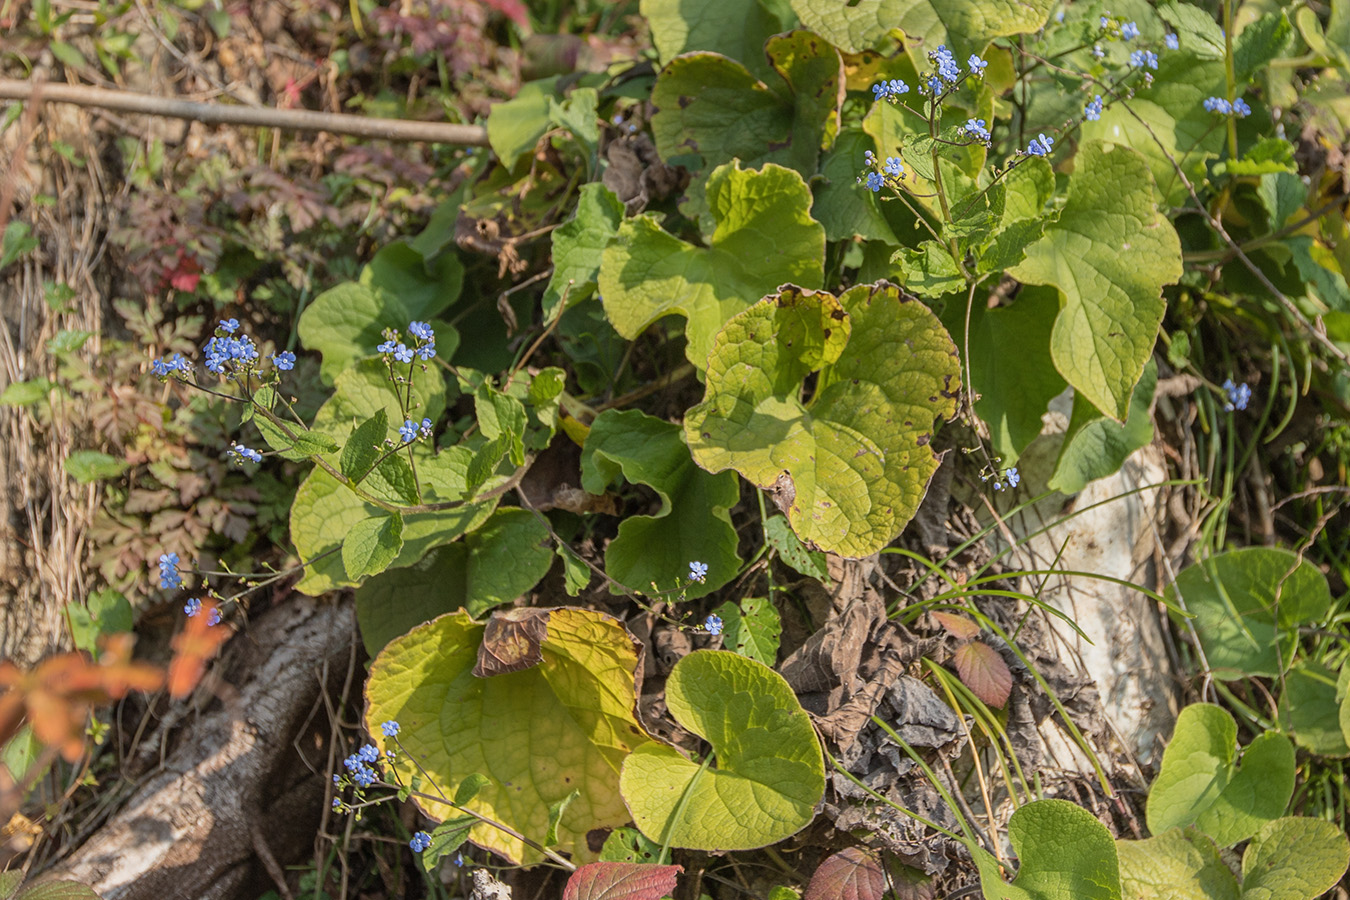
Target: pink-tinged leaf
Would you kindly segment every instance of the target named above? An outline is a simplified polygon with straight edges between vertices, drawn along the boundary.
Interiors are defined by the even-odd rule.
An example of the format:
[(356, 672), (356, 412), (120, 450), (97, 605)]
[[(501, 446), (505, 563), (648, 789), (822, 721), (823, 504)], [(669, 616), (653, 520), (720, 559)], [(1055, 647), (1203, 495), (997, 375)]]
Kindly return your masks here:
[(986, 705), (994, 707), (1003, 707), (1008, 700), (1012, 684), (1012, 675), (1005, 661), (995, 650), (982, 642), (972, 641), (957, 648), (954, 655), (954, 662), (962, 682)]
[(944, 612), (933, 612), (931, 617), (951, 635), (961, 640), (969, 640), (977, 636), (980, 631), (979, 625), (967, 617), (952, 613)]
[(529, 26), (528, 14), (525, 5), (519, 0), (482, 0), (486, 5), (508, 17), (521, 28), (528, 30)]
[(673, 892), (678, 874), (682, 871), (682, 866), (645, 864), (618, 862), (596, 862), (581, 866), (571, 875), (564, 890), (563, 900), (659, 900)]
[(813, 875), (802, 900), (882, 900), (886, 892), (886, 877), (879, 860), (869, 851), (859, 848), (847, 848), (829, 857), (821, 863)]

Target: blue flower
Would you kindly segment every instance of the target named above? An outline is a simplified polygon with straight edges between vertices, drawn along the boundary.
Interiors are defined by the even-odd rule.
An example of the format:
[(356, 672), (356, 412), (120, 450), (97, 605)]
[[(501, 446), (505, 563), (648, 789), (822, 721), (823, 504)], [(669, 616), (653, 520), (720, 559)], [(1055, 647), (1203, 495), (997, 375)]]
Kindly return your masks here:
[(950, 50), (945, 45), (941, 45), (934, 51), (930, 52), (929, 57), (936, 67), (938, 73), (946, 82), (953, 83), (960, 79), (960, 68)]
[(689, 562), (689, 577), (691, 581), (695, 581), (701, 583), (705, 582), (708, 571), (708, 564), (696, 561)]
[(394, 358), (401, 363), (411, 363), (414, 355), (414, 351), (403, 344), (399, 342), (393, 352)]
[(168, 553), (160, 556), (158, 560), (160, 583), (160, 589), (172, 589), (181, 586), (182, 578), (178, 570), (179, 558), (176, 553)]
[(885, 178), (881, 173), (873, 172), (869, 172), (866, 177), (866, 185), (868, 189), (874, 192), (879, 192), (885, 183)]
[(1103, 30), (1109, 28), (1110, 24), (1110, 19), (1106, 16), (1101, 16), (1099, 20), (1100, 26)]
[(991, 141), (991, 135), (986, 126), (986, 121), (982, 119), (970, 118), (962, 128), (963, 132), (986, 144)]
[(893, 79), (888, 82), (888, 92), (891, 98), (897, 98), (901, 95), (909, 92), (910, 89), (907, 83), (898, 79)]
[(1013, 467), (1008, 469), (1006, 475), (1009, 486), (1015, 488), (1020, 482), (1021, 478), (1017, 468)]
[(218, 327), (222, 331), (228, 334), (233, 334), (239, 329), (239, 323), (237, 319), (233, 318), (228, 318), (230, 319), (221, 320)]
[(1239, 98), (1233, 101), (1232, 108), (1234, 113), (1241, 118), (1245, 118), (1251, 114), (1251, 109), (1244, 99)]
[(1048, 137), (1042, 133), (1037, 138), (1033, 138), (1029, 144), (1026, 152), (1031, 155), (1038, 156), (1046, 156), (1052, 151), (1052, 147), (1054, 142), (1053, 138)]
[(279, 354), (275, 354), (271, 357), (276, 368), (283, 371), (289, 371), (294, 369), (296, 358), (295, 353), (286, 351)]
[(187, 617), (194, 617), (200, 613), (203, 604), (199, 598), (191, 598), (183, 608)]
[(1087, 120), (1094, 121), (1099, 121), (1103, 108), (1103, 101), (1101, 95), (1096, 95), (1092, 101), (1084, 108), (1084, 115)]
[(1139, 36), (1140, 32), (1136, 22), (1128, 22), (1121, 26), (1121, 35), (1124, 40), (1131, 41)]
[(432, 421), (428, 418), (424, 418), (420, 426), (419, 430), (422, 437), (429, 437), (432, 435), (433, 427)]
[(423, 341), (434, 342), (435, 338), (434, 331), (427, 322), (413, 321), (408, 325), (408, 331), (410, 335)]
[(887, 174), (898, 178), (903, 176), (905, 172), (903, 165), (900, 159), (896, 157), (887, 157), (886, 161), (883, 167), (883, 171)]
[(1105, 52), (1100, 44), (1094, 44), (1091, 54), (1095, 59), (1101, 59), (1105, 56)]
[(409, 419), (399, 428), (399, 433), (402, 440), (406, 443), (412, 442), (417, 437), (418, 425)]
[(1246, 384), (1235, 384), (1231, 379), (1227, 379), (1222, 386), (1227, 396), (1225, 411), (1246, 410), (1251, 396), (1251, 387)]
[(927, 80), (927, 83), (930, 93), (937, 94), (941, 92), (943, 86), (941, 80), (935, 75), (930, 75)]
[(425, 362), (435, 357), (436, 353), (436, 345), (433, 343), (427, 343), (419, 347), (416, 352), (417, 356)]
[(399, 734), (400, 730), (400, 724), (394, 720), (388, 720), (381, 724), (381, 730), (384, 736), (389, 737), (393, 737)]
[(380, 757), (379, 749), (372, 744), (366, 744), (359, 749), (356, 755), (358, 758), (368, 763), (373, 763), (378, 761)]
[(417, 853), (421, 853), (430, 847), (431, 843), (431, 838), (425, 831), (417, 831), (409, 842), (410, 848)]
[(1203, 106), (1207, 111), (1220, 113), (1224, 115), (1230, 115), (1233, 111), (1233, 107), (1227, 99), (1215, 96), (1207, 97), (1203, 102)]
[(257, 463), (262, 462), (262, 456), (260, 452), (249, 448), (236, 442), (232, 442), (228, 453), (236, 462), (241, 463), (247, 460)]
[(972, 54), (968, 60), (968, 65), (971, 75), (977, 77), (981, 77), (988, 65), (988, 62), (980, 58), (978, 55)]
[(363, 762), (361, 760), (356, 754), (352, 754), (344, 760), (344, 765), (349, 771), (354, 772), (363, 766)]
[(377, 346), (377, 351), (382, 354), (386, 354), (393, 353), (398, 345), (392, 338)]
[(155, 375), (164, 378), (176, 372), (190, 373), (191, 366), (181, 353), (175, 353), (172, 358), (156, 359), (152, 361), (152, 370)]
[(723, 631), (723, 622), (721, 618), (715, 614), (711, 614), (704, 620), (704, 627), (709, 634), (714, 635), (720, 635)]
[(1169, 33), (1164, 36), (1164, 44), (1168, 50), (1179, 50), (1179, 39), (1177, 34), (1173, 33)]
[(217, 608), (211, 608), (207, 621), (208, 627), (213, 627), (219, 624), (222, 620), (222, 616), (220, 610)]
[(378, 776), (371, 768), (362, 765), (353, 772), (353, 781), (362, 788), (368, 787), (376, 781)]
[(1145, 50), (1134, 50), (1129, 57), (1129, 63), (1132, 67), (1142, 69), (1146, 68), (1154, 70), (1158, 69), (1158, 58), (1156, 52)]

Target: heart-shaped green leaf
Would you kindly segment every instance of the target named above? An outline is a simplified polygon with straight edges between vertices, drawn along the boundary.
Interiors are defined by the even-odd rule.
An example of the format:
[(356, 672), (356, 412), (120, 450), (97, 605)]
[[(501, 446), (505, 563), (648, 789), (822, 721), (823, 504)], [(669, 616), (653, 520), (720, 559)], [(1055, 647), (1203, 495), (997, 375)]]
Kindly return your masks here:
[(771, 667), (776, 665), (781, 633), (781, 621), (777, 610), (767, 598), (747, 598), (738, 604), (728, 601), (717, 608), (714, 613), (724, 622), (723, 639), (726, 648)]
[(742, 567), (736, 549), (739, 540), (728, 511), (739, 500), (739, 484), (733, 473), (711, 475), (693, 464), (679, 427), (636, 410), (608, 411), (597, 417), (589, 430), (582, 456), (582, 484), (590, 493), (601, 494), (621, 473), (628, 482), (653, 487), (662, 501), (657, 514), (626, 516), (605, 552), (606, 572), (612, 579), (634, 590), (647, 590), (653, 582), (663, 588), (685, 575), (689, 562), (700, 561), (709, 566), (706, 580), (687, 585), (686, 596), (699, 598), (729, 582)]
[(672, 716), (685, 728), (709, 740), (716, 765), (710, 756), (701, 766), (666, 744), (649, 743), (637, 748), (623, 764), (620, 789), (636, 824), (648, 838), (671, 846), (707, 850), (732, 850), (762, 847), (793, 835), (811, 821), (824, 791), (824, 768), (821, 748), (808, 716), (784, 679), (764, 665), (731, 652), (699, 650), (677, 662), (666, 684), (667, 706)]
[(1020, 861), (1018, 873), (1012, 884), (1005, 884), (999, 876), (999, 866), (993, 856), (976, 845), (974, 854), (985, 900), (1122, 900), (1116, 846), (1108, 830), (1088, 811), (1068, 801), (1047, 798), (1024, 805), (1013, 814), (1008, 823), (1009, 837)]
[(711, 51), (741, 62), (760, 77), (771, 77), (772, 71), (765, 57), (764, 46), (770, 36), (787, 30), (791, 23), (785, 22), (761, 0), (642, 0), (641, 13), (647, 21), (660, 62), (665, 65), (679, 55), (694, 51)]
[(1285, 817), (1268, 823), (1261, 828), (1244, 853), (1242, 868), (1242, 900), (1313, 900), (1334, 886), (1345, 872), (1350, 861), (1350, 840), (1335, 823), (1306, 817)]
[[(401, 724), (399, 737), (404, 749), (392, 762), (405, 784), (416, 776), (433, 781), (448, 792), (466, 778), (479, 773), (490, 779), (465, 806), (525, 834), (542, 838), (548, 829), (551, 805), (578, 791), (558, 823), (558, 846), (578, 861), (594, 860), (597, 854), (588, 844), (587, 831), (623, 825), (630, 818), (618, 792), (619, 768), (630, 751), (650, 741), (634, 717), (637, 652), (630, 634), (613, 618), (588, 610), (562, 608), (549, 611), (539, 665), (482, 679), (472, 675), (485, 629), (462, 612), (445, 615), (390, 642), (373, 663), (366, 689), (368, 730), (381, 742), (379, 724), (392, 718)], [(536, 863), (541, 857), (515, 837), (481, 823), (473, 828), (469, 839), (513, 862)], [(417, 800), (430, 817), (440, 820), (457, 815), (453, 807), (424, 798)]]
[(702, 190), (707, 171), (736, 160), (756, 169), (767, 162), (783, 165), (808, 178), (816, 174), (820, 149), (830, 143), (838, 130), (839, 110), (845, 95), (844, 66), (838, 51), (817, 36), (801, 30), (770, 37), (762, 50), (773, 70), (772, 76), (716, 53), (692, 52), (671, 59), (657, 78), (651, 99), (656, 111), (652, 119), (653, 136), (660, 155), (667, 163), (682, 163), (696, 174), (686, 195), (685, 213), (702, 218), (711, 203), (711, 196), (704, 201)]
[(1141, 841), (1118, 840), (1116, 844), (1119, 857), (1121, 882), (1125, 895), (1133, 900), (1240, 900), (1239, 885), (1233, 873), (1224, 862), (1214, 842), (1207, 836), (1192, 827), (1185, 829), (1174, 828), (1154, 837)]
[[(775, 489), (775, 499), (800, 538), (822, 549), (848, 556), (868, 556), (888, 544), (914, 515), (939, 460), (929, 446), (935, 418), (954, 415), (959, 387), (959, 369), (955, 346), (936, 316), (918, 301), (885, 282), (853, 288), (840, 297), (788, 287), (732, 319), (718, 335), (709, 359), (705, 399), (686, 414), (685, 433), (696, 463), (716, 473), (732, 467), (757, 486)], [(803, 383), (811, 372), (819, 372), (813, 396), (804, 402)]]
[(1291, 734), (1296, 744), (1318, 755), (1330, 757), (1344, 757), (1350, 755), (1350, 749), (1340, 727), (1340, 708), (1337, 701), (1337, 674), (1312, 660), (1302, 660), (1294, 665), (1286, 675), (1278, 706), (1279, 721), (1282, 729)]
[(1190, 623), (1198, 637), (1210, 670), (1216, 677), (1231, 680), (1247, 677), (1277, 677), (1293, 663), (1298, 636), (1297, 627), (1324, 617), (1331, 601), (1326, 578), (1316, 567), (1288, 550), (1256, 547), (1220, 553), (1182, 570), (1166, 593), (1171, 603), (1195, 615)]
[(622, 222), (616, 239), (603, 254), (598, 282), (606, 313), (618, 334), (632, 340), (658, 318), (673, 314), (686, 316), (687, 358), (702, 370), (717, 332), (728, 319), (782, 284), (794, 283), (817, 288), (822, 282), (825, 239), (823, 228), (810, 217), (811, 193), (799, 174), (777, 165), (765, 165), (761, 171), (743, 170), (735, 163), (715, 169), (708, 181), (708, 199), (717, 225), (708, 248), (695, 247), (663, 231), (654, 216), (646, 215)]
[(1149, 829), (1156, 835), (1175, 827), (1198, 826), (1223, 849), (1252, 836), (1264, 824), (1282, 815), (1293, 793), (1295, 772), (1294, 749), (1287, 738), (1276, 732), (1265, 732), (1246, 747), (1240, 768), (1236, 763), (1236, 725), (1229, 712), (1212, 704), (1192, 704), (1181, 711), (1171, 742), (1165, 748), (1160, 772), (1150, 790), (1146, 810)]
[(1024, 283), (1055, 285), (1065, 298), (1051, 334), (1051, 354), (1059, 371), (1080, 394), (1108, 415), (1124, 422), (1132, 391), (1150, 357), (1165, 307), (1161, 286), (1177, 281), (1182, 274), (1179, 238), (1169, 221), (1156, 210), (1151, 175), (1141, 154), (1127, 147), (1094, 142), (1083, 145), (1076, 157), (1067, 200), (1059, 217), (1040, 240), (1026, 249), (1027, 257), (1010, 272)]

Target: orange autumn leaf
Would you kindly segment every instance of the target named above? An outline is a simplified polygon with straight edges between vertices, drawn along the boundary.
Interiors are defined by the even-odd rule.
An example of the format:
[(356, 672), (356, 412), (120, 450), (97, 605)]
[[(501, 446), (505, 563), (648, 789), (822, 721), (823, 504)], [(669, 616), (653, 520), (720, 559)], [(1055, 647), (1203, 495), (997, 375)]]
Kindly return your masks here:
[(155, 666), (130, 661), (132, 639), (130, 635), (120, 635), (107, 640), (102, 658), (96, 662), (83, 652), (62, 653), (44, 660), (27, 672), (8, 662), (0, 663), (0, 746), (7, 742), (26, 720), (32, 727), (34, 735), (44, 744), (57, 749), (68, 762), (76, 762), (84, 751), (86, 723), (93, 709), (123, 698), (132, 690), (153, 691), (162, 686), (165, 674)]
[(171, 696), (179, 700), (191, 693), (204, 674), (207, 662), (217, 654), (220, 648), (233, 634), (233, 630), (224, 624), (210, 625), (213, 612), (218, 608), (211, 600), (204, 600), (197, 614), (188, 618), (186, 626), (172, 641), (174, 656), (170, 663), (168, 671), (168, 688)]

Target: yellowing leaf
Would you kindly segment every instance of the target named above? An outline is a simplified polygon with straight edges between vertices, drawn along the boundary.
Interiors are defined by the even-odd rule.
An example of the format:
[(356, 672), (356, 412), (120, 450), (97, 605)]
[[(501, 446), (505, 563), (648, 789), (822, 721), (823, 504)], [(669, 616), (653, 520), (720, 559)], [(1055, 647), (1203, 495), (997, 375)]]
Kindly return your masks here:
[[(634, 717), (636, 650), (630, 634), (613, 618), (588, 610), (562, 608), (550, 610), (540, 665), (484, 679), (472, 675), (485, 629), (462, 611), (440, 617), (390, 642), (373, 663), (366, 691), (368, 729), (378, 736), (380, 723), (393, 718), (402, 725), (399, 736), (405, 751), (392, 762), (406, 784), (419, 773), (413, 759), (448, 793), (466, 778), (481, 774), (489, 780), (465, 806), (540, 840), (549, 828), (550, 806), (578, 790), (578, 797), (566, 807), (557, 828), (558, 847), (580, 862), (597, 858), (587, 841), (587, 831), (619, 826), (630, 820), (619, 794), (619, 768), (632, 749), (650, 741)], [(540, 854), (493, 827), (478, 824), (469, 839), (517, 864), (539, 862)], [(431, 818), (442, 820), (458, 814), (450, 805), (419, 797), (419, 803)]]

